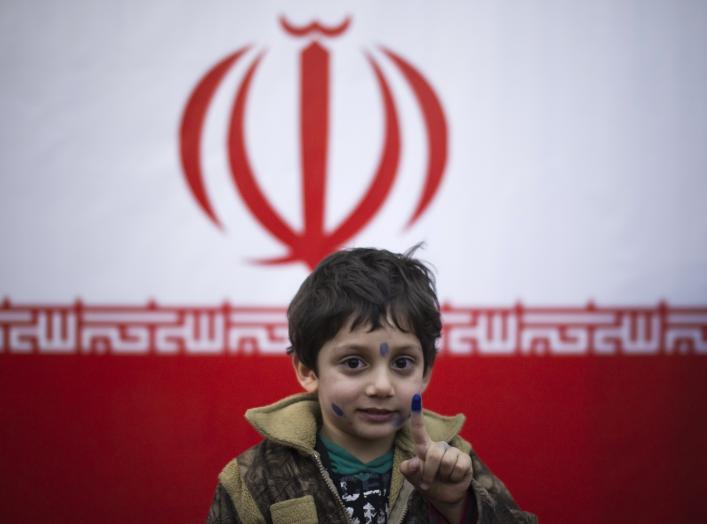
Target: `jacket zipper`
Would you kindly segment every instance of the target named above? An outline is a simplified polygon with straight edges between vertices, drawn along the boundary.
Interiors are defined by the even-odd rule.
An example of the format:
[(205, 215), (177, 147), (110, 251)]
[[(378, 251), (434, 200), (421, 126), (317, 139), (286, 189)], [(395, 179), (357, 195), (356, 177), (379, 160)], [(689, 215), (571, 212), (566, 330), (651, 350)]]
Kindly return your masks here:
[(399, 519), (400, 524), (402, 524), (405, 522), (405, 518), (408, 511), (408, 504), (406, 504), (401, 516), (400, 521)]
[(405, 518), (409, 509), (409, 495), (408, 497), (405, 501), (405, 505), (401, 514), (400, 517), (395, 524), (402, 524), (405, 522)]
[[(352, 524), (352, 522), (348, 515), (339, 495), (338, 491), (332, 481), (325, 469), (318, 453), (314, 452), (313, 455), (323, 478), (325, 482), (334, 495), (342, 510), (346, 521)], [(400, 524), (404, 523), (409, 504), (406, 503), (400, 518), (399, 521)]]
[(325, 482), (334, 495), (344, 516), (346, 520), (349, 524), (353, 524), (347, 513), (344, 505), (340, 497), (337, 489), (333, 482), (326, 471), (319, 455), (317, 452), (313, 452), (313, 457), (314, 457), (320, 471), (320, 473)]

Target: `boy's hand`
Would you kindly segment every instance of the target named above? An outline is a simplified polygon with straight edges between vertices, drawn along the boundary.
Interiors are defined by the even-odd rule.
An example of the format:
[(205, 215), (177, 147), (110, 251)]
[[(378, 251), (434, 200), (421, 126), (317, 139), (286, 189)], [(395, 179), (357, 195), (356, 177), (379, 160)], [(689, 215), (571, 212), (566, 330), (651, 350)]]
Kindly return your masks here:
[(416, 456), (400, 463), (400, 471), (451, 523), (459, 522), (464, 510), (468, 488), (472, 480), (473, 472), (471, 457), (467, 454), (443, 441), (437, 442), (432, 441), (426, 430), (421, 409), (421, 397), (416, 393), (412, 401), (411, 430)]

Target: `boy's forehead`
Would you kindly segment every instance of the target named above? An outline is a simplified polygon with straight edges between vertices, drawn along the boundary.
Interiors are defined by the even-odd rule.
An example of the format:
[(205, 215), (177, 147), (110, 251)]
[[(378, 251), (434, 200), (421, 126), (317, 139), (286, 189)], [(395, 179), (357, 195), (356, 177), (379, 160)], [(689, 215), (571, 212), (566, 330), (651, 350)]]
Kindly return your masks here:
[(413, 332), (403, 331), (398, 328), (394, 323), (383, 322), (380, 327), (374, 329), (371, 323), (362, 323), (353, 328), (353, 321), (351, 318), (341, 329), (334, 338), (335, 347), (348, 347), (357, 345), (364, 346), (368, 346), (372, 344), (386, 343), (390, 346), (420, 346), (419, 340)]

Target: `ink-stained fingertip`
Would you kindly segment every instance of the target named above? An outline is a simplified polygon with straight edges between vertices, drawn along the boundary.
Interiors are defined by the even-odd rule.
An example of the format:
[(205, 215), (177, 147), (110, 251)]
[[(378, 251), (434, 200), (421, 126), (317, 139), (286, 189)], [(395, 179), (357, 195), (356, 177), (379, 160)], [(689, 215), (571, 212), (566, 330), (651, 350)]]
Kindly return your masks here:
[(413, 413), (420, 413), (422, 409), (422, 399), (420, 394), (419, 393), (415, 393), (412, 398), (411, 405), (411, 409)]

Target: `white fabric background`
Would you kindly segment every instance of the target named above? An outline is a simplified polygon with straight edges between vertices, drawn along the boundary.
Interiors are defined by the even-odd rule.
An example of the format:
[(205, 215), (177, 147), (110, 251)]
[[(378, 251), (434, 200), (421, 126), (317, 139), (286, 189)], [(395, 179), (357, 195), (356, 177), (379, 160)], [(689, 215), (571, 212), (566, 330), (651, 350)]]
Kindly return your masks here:
[(179, 161), (178, 128), (188, 95), (205, 72), (225, 55), (246, 44), (269, 49), (255, 80), (247, 111), (248, 148), (258, 178), (276, 207), (295, 228), (300, 220), (297, 91), (297, 52), (302, 43), (284, 34), (276, 21), (280, 14), (301, 25), (315, 18), (336, 25), (348, 13), (354, 18), (350, 31), (330, 45), (332, 56), (332, 113), (327, 224), (337, 224), (366, 185), (381, 148), (382, 119), (379, 95), (361, 51), (383, 44), (412, 62), (430, 82), (443, 103), (449, 127), (449, 157), (444, 179), (432, 206), (410, 230), (403, 230), (421, 187), (426, 148), (418, 111), (404, 81), (386, 64), (402, 119), (402, 158), (396, 184), (383, 210), (349, 245), (374, 245), (400, 251), (423, 239), (428, 247), (420, 254), (438, 270), (440, 298), (466, 304), (584, 305), (589, 298), (605, 304), (654, 304), (661, 299), (685, 306), (707, 303), (707, 87), (707, 4), (700, 1), (598, 1), (593, 2), (423, 1), (297, 2), (5, 2), (0, 7), (0, 115), (0, 295), (16, 301), (142, 303), (151, 297), (166, 303), (214, 303), (229, 298), (233, 303), (285, 305), (309, 270), (302, 264), (258, 267), (248, 260), (283, 255), (285, 250), (248, 214), (226, 173), (224, 119), (246, 61), (238, 65), (221, 85), (206, 125), (203, 164), (209, 194), (227, 229), (219, 232), (200, 210), (186, 185)]

